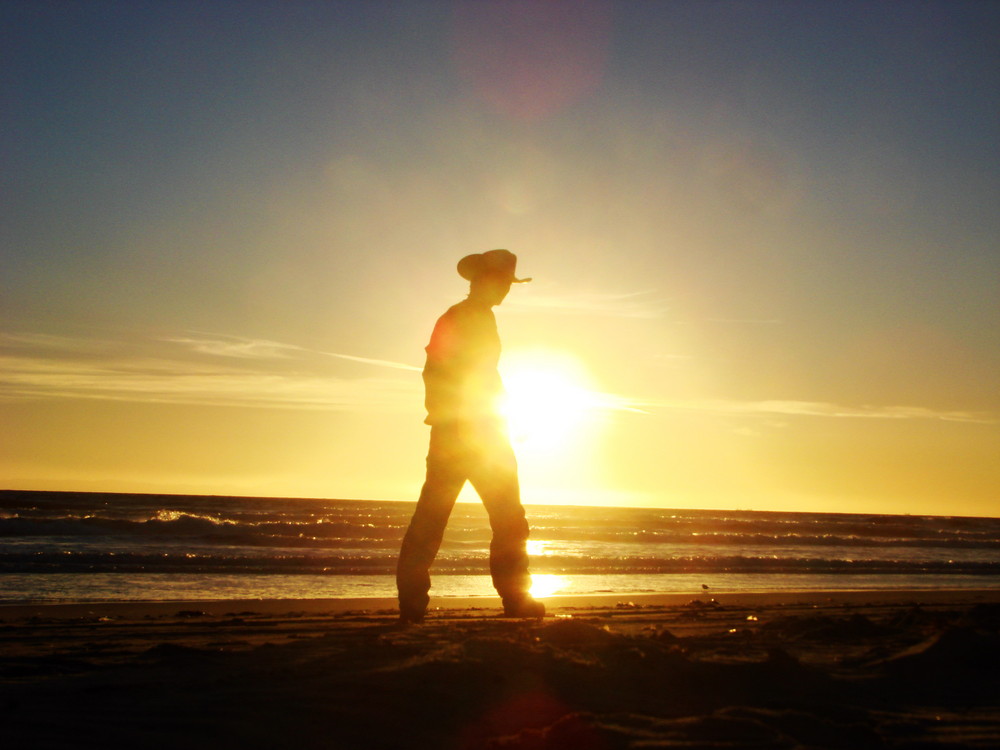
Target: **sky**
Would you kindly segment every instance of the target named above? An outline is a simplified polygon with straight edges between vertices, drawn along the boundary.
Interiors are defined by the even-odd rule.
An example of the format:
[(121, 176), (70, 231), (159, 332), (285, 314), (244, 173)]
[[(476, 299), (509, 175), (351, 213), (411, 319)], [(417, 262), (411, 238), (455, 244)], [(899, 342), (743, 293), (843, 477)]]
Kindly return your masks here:
[(4, 2), (0, 14), (0, 488), (413, 500), (419, 492), (427, 443), (420, 369), (433, 322), (468, 291), (454, 265), (464, 254), (508, 247), (532, 283), (517, 285), (496, 312), (504, 347), (502, 371), (536, 415), (513, 430), (524, 502), (698, 508), (997, 516), (1000, 508), (1000, 4), (989, 2), (204, 2)]

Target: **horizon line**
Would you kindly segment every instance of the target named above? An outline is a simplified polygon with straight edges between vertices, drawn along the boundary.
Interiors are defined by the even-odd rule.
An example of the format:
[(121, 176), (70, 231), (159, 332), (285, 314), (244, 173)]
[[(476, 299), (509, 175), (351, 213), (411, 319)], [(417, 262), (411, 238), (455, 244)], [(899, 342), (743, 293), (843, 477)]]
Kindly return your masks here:
[[(634, 510), (671, 511), (706, 513), (723, 512), (814, 515), (877, 516), (930, 518), (967, 518), (1000, 520), (1000, 516), (959, 514), (955, 515), (915, 513), (899, 513), (850, 511), (794, 510), (768, 510), (736, 507), (724, 508), (659, 506), (638, 506), (611, 504), (578, 504), (554, 502), (523, 502), (526, 507), (603, 508)], [(211, 494), (144, 491), (138, 492), (91, 490), (55, 490), (0, 488), (0, 495), (16, 493), (95, 495), (111, 495), (153, 497), (199, 498), (209, 499), (228, 498), (236, 500), (284, 500), (310, 502), (314, 501), (358, 503), (415, 503), (416, 499), (346, 498), (311, 496), (246, 495)], [(459, 499), (456, 504), (471, 505), (482, 504), (477, 500)]]

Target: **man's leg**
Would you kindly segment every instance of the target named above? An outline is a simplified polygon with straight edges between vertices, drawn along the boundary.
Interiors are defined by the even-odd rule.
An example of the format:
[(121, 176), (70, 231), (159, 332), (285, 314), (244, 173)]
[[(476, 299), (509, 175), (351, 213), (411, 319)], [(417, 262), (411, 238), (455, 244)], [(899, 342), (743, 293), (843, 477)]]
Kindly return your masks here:
[(397, 566), (396, 578), (401, 620), (417, 623), (423, 619), (429, 600), (430, 579), (429, 570), (439, 549), (448, 519), (465, 479), (454, 438), (445, 428), (432, 427), (426, 477), (415, 511), (403, 540)]
[(493, 583), (504, 604), (505, 613), (511, 616), (542, 617), (545, 607), (530, 596), (531, 581), (527, 548), (529, 528), (521, 502), (516, 461), (506, 436), (499, 432), (489, 443), (489, 450), (484, 452), (474, 471), (470, 472), (470, 480), (480, 496), (488, 513), (493, 534), (490, 549), (490, 567)]

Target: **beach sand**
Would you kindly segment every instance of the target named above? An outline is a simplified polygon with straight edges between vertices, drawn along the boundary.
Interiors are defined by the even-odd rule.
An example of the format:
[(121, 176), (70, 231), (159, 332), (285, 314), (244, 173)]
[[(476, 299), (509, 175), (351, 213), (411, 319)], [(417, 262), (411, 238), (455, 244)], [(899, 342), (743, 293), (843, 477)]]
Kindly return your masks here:
[(919, 748), (1000, 747), (1000, 590), (979, 591), (786, 592), (769, 594), (550, 598), (543, 622), (502, 619), (496, 599), (439, 599), (422, 626), (398, 627), (392, 600), (302, 600), (0, 606), (0, 707), (4, 748), (450, 748), (617, 750), (621, 748)]

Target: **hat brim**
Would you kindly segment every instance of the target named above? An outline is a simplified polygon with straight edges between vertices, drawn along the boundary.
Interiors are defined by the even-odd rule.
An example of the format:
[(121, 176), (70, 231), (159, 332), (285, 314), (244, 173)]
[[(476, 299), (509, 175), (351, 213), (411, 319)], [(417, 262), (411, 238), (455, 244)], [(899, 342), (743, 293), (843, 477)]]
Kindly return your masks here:
[(500, 249), (481, 253), (471, 254), (461, 259), (457, 265), (457, 270), (460, 276), (470, 281), (486, 276), (509, 279), (511, 283), (525, 283), (531, 281), (531, 277), (519, 278), (515, 277), (516, 261), (516, 256), (507, 250)]

